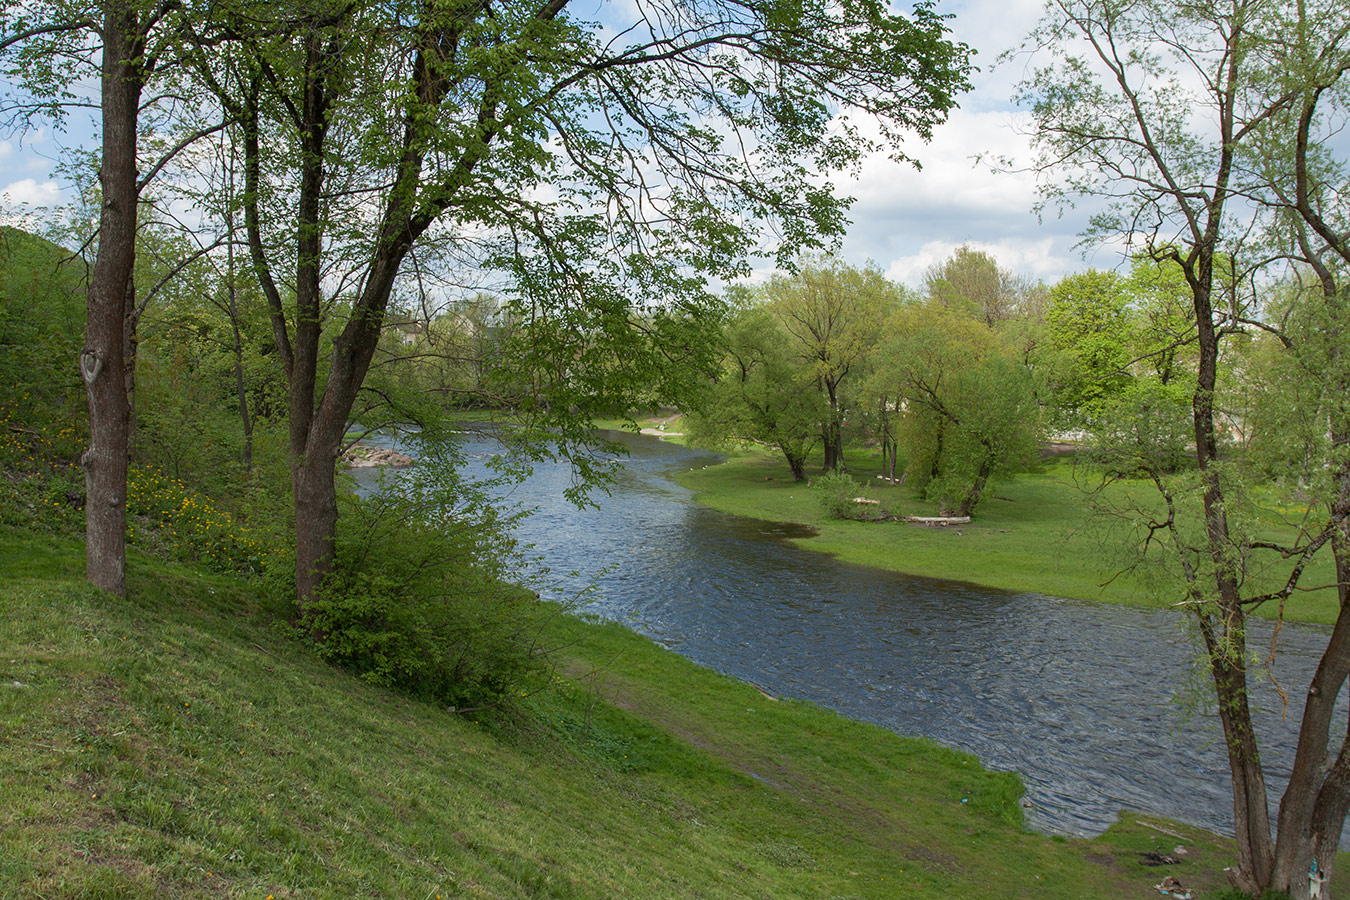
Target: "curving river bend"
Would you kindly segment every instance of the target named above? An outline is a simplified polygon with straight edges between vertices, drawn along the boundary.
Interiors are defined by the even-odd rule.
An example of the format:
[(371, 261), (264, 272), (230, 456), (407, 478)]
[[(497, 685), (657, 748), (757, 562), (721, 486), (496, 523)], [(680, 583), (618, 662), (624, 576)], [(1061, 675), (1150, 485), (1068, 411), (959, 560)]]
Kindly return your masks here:
[[(541, 466), (510, 498), (538, 509), (516, 532), (551, 566), (567, 596), (595, 582), (586, 611), (624, 623), (684, 656), (782, 695), (804, 698), (907, 735), (921, 735), (977, 755), (988, 768), (1020, 772), (1028, 789), (1027, 823), (1040, 830), (1082, 835), (1100, 833), (1123, 808), (1151, 812), (1231, 835), (1232, 803), (1222, 736), (1215, 716), (1184, 708), (1201, 683), (1190, 673), (1196, 651), (1182, 616), (1170, 611), (1140, 610), (905, 576), (838, 562), (787, 544), (795, 528), (710, 511), (666, 476), (672, 472), (715, 463), (718, 457), (648, 437), (615, 434), (631, 451), (612, 493), (595, 495), (599, 509), (579, 510), (562, 499), (571, 477), (567, 466)], [(1301, 692), (1325, 643), (1325, 628), (1285, 626), (1276, 677), (1293, 688), (1287, 719), (1272, 688), (1261, 684), (1253, 696), (1274, 803), (1284, 786), (1301, 708)], [(493, 443), (473, 438), (466, 449), (479, 463), (496, 450)], [(1251, 635), (1254, 649), (1268, 643), (1270, 627), (1257, 622)]]

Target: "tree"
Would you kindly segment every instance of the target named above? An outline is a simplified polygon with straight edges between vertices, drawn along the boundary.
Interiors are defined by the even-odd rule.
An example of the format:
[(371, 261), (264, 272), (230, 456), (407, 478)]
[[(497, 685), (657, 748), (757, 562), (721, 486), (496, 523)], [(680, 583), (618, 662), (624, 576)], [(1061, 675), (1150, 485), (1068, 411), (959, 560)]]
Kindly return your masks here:
[(814, 388), (813, 371), (802, 366), (789, 334), (763, 304), (747, 297), (732, 314), (724, 330), (722, 368), (707, 397), (699, 405), (703, 410), (691, 416), (692, 428), (698, 440), (717, 445), (740, 439), (771, 445), (782, 453), (795, 482), (806, 481), (805, 466), (807, 456), (820, 435), (820, 423), (827, 413), (821, 396)]
[(837, 110), (872, 116), (888, 141), (909, 130), (926, 136), (967, 82), (966, 50), (945, 40), (942, 18), (925, 5), (905, 19), (870, 3), (644, 3), (629, 26), (609, 29), (583, 19), (563, 0), (525, 3), (291, 5), (242, 1), (215, 10), (239, 29), (237, 53), (203, 56), (199, 69), (244, 132), (244, 216), (255, 270), (268, 302), (289, 386), (292, 480), (297, 523), (297, 595), (302, 611), (332, 564), (336, 516), (333, 465), (376, 347), (389, 302), (414, 247), (436, 247), (468, 269), (499, 274), (522, 325), (514, 351), (531, 384), (549, 390), (527, 406), (570, 436), (597, 396), (611, 405), (665, 361), (662, 344), (709, 317), (710, 300), (691, 271), (735, 275), (760, 237), (755, 222), (771, 222), (793, 250), (840, 231), (843, 205), (811, 176), (857, 159), (870, 145), (853, 131), (826, 128)]
[(1103, 405), (1130, 382), (1129, 365), (1132, 361), (1129, 297), (1120, 277), (1110, 271), (1088, 270), (1065, 277), (1050, 290), (1046, 315), (1048, 356), (1054, 374), (1056, 407), (1070, 412), (1076, 422), (1090, 422), (1100, 415)]
[(856, 269), (831, 260), (807, 261), (794, 276), (776, 276), (765, 289), (770, 309), (793, 340), (797, 354), (809, 371), (828, 408), (821, 426), (825, 471), (844, 468), (842, 430), (844, 411), (842, 388), (846, 379), (859, 367), (877, 340), (883, 315), (901, 301), (899, 289), (874, 268)]
[[(1131, 297), (1133, 316), (1132, 345), (1135, 349), (1133, 362), (1143, 364), (1151, 375), (1162, 385), (1168, 386), (1187, 379), (1195, 367), (1193, 348), (1196, 338), (1190, 290), (1183, 269), (1174, 260), (1166, 258), (1155, 259), (1139, 254), (1132, 262), (1126, 285)], [(1230, 267), (1221, 255), (1218, 265), (1222, 271), (1229, 271)]]
[[(1225, 455), (1219, 401), (1221, 358), (1228, 338), (1248, 328), (1266, 328), (1251, 290), (1271, 249), (1249, 246), (1261, 233), (1241, 197), (1283, 196), (1305, 224), (1303, 248), (1313, 232), (1331, 246), (1298, 200), (1315, 182), (1297, 175), (1308, 134), (1292, 122), (1316, 121), (1316, 105), (1346, 69), (1345, 10), (1333, 4), (1287, 6), (1234, 0), (1216, 6), (1057, 0), (1028, 43), (1052, 59), (1021, 86), (1020, 99), (1031, 107), (1040, 169), (1062, 176), (1048, 186), (1052, 198), (1088, 194), (1106, 201), (1089, 233), (1097, 238), (1123, 236), (1142, 246), (1147, 257), (1175, 264), (1186, 284), (1194, 346), (1190, 437), (1196, 473), (1168, 476), (1141, 460), (1160, 497), (1154, 510), (1136, 510), (1141, 552), (1163, 555), (1174, 574), (1174, 588), (1199, 628), (1225, 737), (1233, 786), (1238, 862), (1232, 873), (1239, 888), (1256, 895), (1270, 888), (1306, 898), (1312, 860), (1329, 876), (1350, 796), (1350, 752), (1344, 746), (1328, 755), (1330, 711), (1350, 663), (1345, 571), (1337, 573), (1343, 611), (1309, 690), (1294, 771), (1281, 803), (1278, 840), (1272, 838), (1265, 779), (1248, 704), (1247, 611), (1264, 603), (1287, 603), (1313, 556), (1343, 533), (1342, 495), (1335, 489), (1324, 495), (1327, 525), (1300, 529), (1297, 541), (1282, 547), (1262, 539), (1247, 516), (1243, 480)], [(1273, 590), (1250, 573), (1281, 564), (1285, 573)], [(1324, 211), (1340, 202), (1338, 193), (1317, 190)], [(1324, 281), (1323, 296), (1339, 296), (1335, 285)], [(1272, 158), (1286, 159), (1287, 167), (1268, 165)]]
[(158, 465), (176, 476), (202, 484), (213, 475), (234, 485), (211, 493), (239, 496), (238, 481), (248, 477), (253, 468), (255, 431), (277, 415), (283, 390), (272, 350), (271, 328), (263, 313), (261, 296), (245, 272), (231, 272), (229, 247), (220, 261), (203, 254), (179, 232), (142, 226), (136, 266), (138, 284), (165, 284), (139, 321), (136, 362), (134, 461)]
[[(1260, 322), (1250, 323), (1273, 333), (1282, 349), (1273, 406), (1278, 412), (1272, 444), (1284, 455), (1280, 481), (1294, 497), (1315, 497), (1308, 537), (1279, 552), (1302, 562), (1324, 542), (1332, 554), (1340, 613), (1307, 690), (1293, 769), (1279, 809), (1273, 883), (1301, 885), (1306, 859), (1318, 859), (1330, 877), (1350, 801), (1350, 740), (1333, 732), (1336, 699), (1350, 676), (1350, 400), (1350, 354), (1345, 343), (1350, 323), (1350, 289), (1345, 276), (1350, 262), (1350, 217), (1344, 188), (1350, 171), (1335, 139), (1347, 109), (1347, 75), (1350, 71), (1350, 16), (1340, 4), (1313, 3), (1280, 8), (1269, 38), (1259, 45), (1267, 96), (1289, 101), (1263, 126), (1261, 143), (1247, 161), (1267, 178), (1266, 200), (1277, 215), (1277, 232), (1294, 264), (1296, 291), (1275, 328)], [(1299, 578), (1292, 574), (1278, 599), (1282, 609)]]
[(950, 258), (939, 264), (935, 264), (925, 275), (925, 288), (930, 299), (948, 308), (972, 315), (991, 327), (1012, 317), (1016, 309), (1022, 289), (1015, 275), (1009, 270), (1002, 268), (991, 255), (964, 244), (955, 250)]
[(887, 324), (888, 338), (877, 351), (876, 380), (892, 384), (901, 409), (901, 441), (908, 448), (909, 464), (906, 479), (939, 503), (944, 515), (972, 516), (993, 478), (1024, 469), (1034, 458), (1040, 442), (1039, 416), (1029, 372), (1014, 360), (987, 325), (932, 302), (900, 310)]
[[(0, 14), (0, 54), (13, 54), (8, 73), (31, 91), (31, 96), (13, 96), (1, 110), (11, 127), (24, 127), (40, 118), (61, 118), (65, 106), (75, 100), (68, 86), (96, 69), (101, 91), (98, 108), (101, 137), (98, 171), (100, 205), (96, 252), (87, 283), (85, 345), (79, 356), (79, 369), (86, 387), (90, 441), (82, 460), (86, 476), (86, 576), (92, 585), (125, 596), (126, 489), (137, 308), (132, 280), (142, 192), (194, 138), (213, 129), (182, 117), (183, 93), (169, 88), (164, 95), (151, 90), (173, 70), (187, 7), (176, 3), (153, 4), (129, 0), (106, 0), (92, 9), (56, 0), (19, 6)], [(155, 140), (140, 144), (140, 133), (162, 125)]]

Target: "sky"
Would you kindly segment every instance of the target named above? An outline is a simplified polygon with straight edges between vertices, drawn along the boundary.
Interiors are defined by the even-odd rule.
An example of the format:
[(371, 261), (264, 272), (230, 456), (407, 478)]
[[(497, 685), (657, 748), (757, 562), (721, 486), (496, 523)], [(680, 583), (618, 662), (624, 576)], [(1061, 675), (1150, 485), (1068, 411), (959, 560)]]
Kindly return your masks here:
[[(925, 272), (965, 243), (989, 253), (1004, 267), (1025, 278), (1053, 283), (1062, 275), (1091, 266), (1108, 269), (1120, 261), (1107, 249), (1083, 257), (1075, 246), (1085, 221), (1082, 215), (1046, 213), (1042, 221), (1035, 215), (1036, 181), (1031, 174), (997, 173), (976, 163), (974, 156), (985, 151), (1029, 159), (1028, 139), (1016, 126), (1026, 118), (1010, 103), (1015, 83), (1022, 75), (1022, 62), (996, 63), (1001, 52), (1016, 45), (1034, 25), (1042, 10), (1042, 0), (941, 0), (937, 10), (952, 14), (952, 36), (977, 50), (973, 87), (927, 145), (917, 139), (906, 143), (903, 151), (922, 162), (921, 171), (879, 155), (866, 161), (856, 178), (836, 177), (838, 191), (857, 198), (850, 215), (852, 223), (837, 252), (850, 264), (876, 263), (892, 280), (920, 288)], [(88, 133), (57, 134), (47, 130), (0, 137), (0, 215), (12, 217), (22, 204), (52, 206), (70, 198), (54, 167), (59, 149), (88, 139)]]
[(994, 171), (974, 158), (981, 153), (993, 153), (1030, 161), (1031, 152), (1025, 132), (1028, 119), (1011, 102), (1016, 82), (1023, 77), (1023, 62), (1015, 60), (999, 64), (999, 54), (1018, 45), (1038, 21), (1044, 0), (945, 0), (937, 8), (951, 14), (952, 36), (976, 50), (973, 90), (959, 99), (959, 106), (926, 144), (916, 139), (903, 149), (922, 163), (921, 171), (878, 157), (869, 160), (856, 181), (839, 181), (840, 190), (858, 198), (852, 209), (852, 225), (840, 251), (847, 261), (856, 265), (872, 260), (892, 279), (916, 288), (922, 285), (924, 273), (965, 243), (988, 253), (1019, 276), (1052, 283), (1064, 274), (1090, 266), (1109, 267), (1117, 262), (1108, 254), (1085, 262), (1075, 245), (1086, 222), (1084, 217), (1058, 217), (1052, 209), (1040, 221), (1033, 210), (1037, 200), (1035, 175)]

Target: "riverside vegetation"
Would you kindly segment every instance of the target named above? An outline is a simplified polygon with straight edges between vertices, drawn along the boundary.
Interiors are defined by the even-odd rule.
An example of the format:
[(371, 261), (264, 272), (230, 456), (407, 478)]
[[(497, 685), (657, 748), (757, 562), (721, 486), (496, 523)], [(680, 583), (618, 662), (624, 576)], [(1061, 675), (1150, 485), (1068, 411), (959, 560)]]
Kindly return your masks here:
[[(1029, 158), (986, 160), (1002, 170), (1033, 169), (1044, 206), (1091, 203), (1087, 241), (1128, 248), (1118, 272), (1074, 272), (1050, 287), (1015, 278), (981, 250), (965, 246), (929, 271), (922, 294), (818, 252), (845, 233), (847, 204), (828, 175), (862, 167), (942, 124), (972, 74), (970, 48), (949, 39), (946, 16), (924, 2), (899, 15), (885, 4), (744, 0), (606, 7), (602, 23), (568, 3), (454, 5), (101, 2), (89, 13), (58, 0), (37, 0), (0, 11), (0, 118), (15, 134), (95, 111), (102, 152), (78, 146), (62, 161), (76, 204), (18, 221), (47, 229), (55, 245), (7, 228), (0, 235), (0, 382), (7, 384), (4, 528), (63, 541), (82, 516), (86, 580), (125, 599), (129, 545), (242, 580), (313, 653), (371, 686), (460, 713), (521, 710), (548, 685), (556, 623), (532, 595), (505, 515), (459, 475), (449, 417), (465, 405), (503, 410), (517, 420), (495, 474), (522, 478), (532, 460), (563, 455), (575, 466), (574, 501), (606, 474), (590, 419), (677, 404), (703, 440), (773, 446), (797, 483), (819, 448), (831, 515), (855, 519), (845, 448), (860, 438), (877, 448), (879, 468), (945, 516), (982, 522), (935, 540), (964, 541), (972, 564), (1013, 587), (1045, 558), (1030, 546), (1055, 517), (1117, 558), (1103, 560), (1102, 596), (1177, 603), (1194, 626), (1227, 753), (1236, 827), (1231, 881), (1248, 897), (1286, 891), (1299, 900), (1333, 872), (1350, 798), (1350, 750), (1337, 701), (1350, 677), (1350, 213), (1350, 171), (1339, 136), (1350, 96), (1350, 8), (1340, 1), (1186, 4), (1068, 0), (1051, 4), (1015, 51), (1025, 63), (1014, 96), (1031, 120)], [(1298, 744), (1290, 772), (1268, 771), (1247, 695), (1262, 654), (1246, 644), (1251, 614), (1336, 622), (1300, 701)], [(346, 496), (336, 464), (353, 431), (412, 421), (422, 427), (427, 474), (370, 500)], [(1085, 436), (1091, 518), (1046, 503), (1035, 526), (986, 510), (1019, 501), (1010, 478), (1033, 470), (1046, 434)], [(822, 545), (891, 558), (882, 528), (829, 520)], [(753, 253), (772, 253), (779, 271), (758, 287), (747, 285)], [(909, 550), (908, 570), (939, 567), (931, 551)], [(1090, 595), (1082, 579), (1058, 570), (1065, 594)], [(920, 498), (890, 490), (892, 512)], [(101, 84), (95, 106), (75, 86)]]
[[(676, 481), (696, 492), (697, 501), (724, 512), (767, 520), (805, 524), (816, 530), (812, 537), (791, 539), (803, 549), (827, 553), (847, 562), (915, 575), (966, 582), (1003, 589), (1141, 607), (1168, 607), (1178, 602), (1161, 581), (1121, 569), (1128, 561), (1117, 553), (1119, 537), (1111, 533), (1112, 522), (1094, 517), (1088, 493), (1098, 486), (1094, 472), (1071, 452), (1046, 458), (1032, 470), (1001, 482), (973, 522), (935, 528), (901, 522), (876, 523), (836, 517), (824, 509), (818, 491), (787, 476), (778, 455), (760, 447), (741, 445), (720, 464), (675, 474)], [(915, 487), (880, 480), (881, 462), (874, 448), (856, 447), (847, 454), (849, 472), (856, 477), (850, 495), (878, 501), (878, 507), (857, 506), (860, 517), (881, 510), (897, 516), (933, 516), (937, 510)], [(1287, 620), (1323, 624), (1335, 623), (1339, 600), (1331, 587), (1305, 593), (1283, 613)], [(1326, 584), (1335, 580), (1330, 560), (1320, 560), (1312, 566), (1312, 583)], [(1292, 529), (1273, 516), (1268, 527), (1272, 538), (1292, 537)], [(1145, 494), (1150, 485), (1122, 483), (1109, 488), (1117, 494)], [(1264, 608), (1258, 614), (1273, 615), (1277, 610)]]
[[(133, 548), (125, 602), (83, 583), (81, 542), (46, 511), (39, 526), (7, 496), (0, 534), (0, 716), (7, 725), (0, 743), (0, 896), (58, 898), (278, 898), (315, 896), (609, 898), (1112, 898), (1143, 895), (1167, 873), (1216, 897), (1232, 842), (1187, 826), (1126, 812), (1118, 825), (1094, 840), (1052, 838), (1022, 829), (1018, 778), (984, 771), (971, 756), (845, 719), (808, 704), (778, 699), (685, 661), (622, 628), (549, 612), (542, 638), (555, 650), (549, 679), (493, 710), (458, 713), (401, 695), (328, 665), (287, 625), (286, 604), (252, 577)], [(1148, 864), (1180, 845), (1189, 851), (1176, 866)]]

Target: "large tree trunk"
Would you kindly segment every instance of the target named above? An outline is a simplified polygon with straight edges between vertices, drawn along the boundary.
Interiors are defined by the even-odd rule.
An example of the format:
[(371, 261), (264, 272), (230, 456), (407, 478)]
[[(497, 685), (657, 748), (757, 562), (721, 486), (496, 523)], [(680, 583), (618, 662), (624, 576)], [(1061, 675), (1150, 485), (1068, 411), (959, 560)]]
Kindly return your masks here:
[(1271, 885), (1274, 860), (1266, 787), (1248, 701), (1244, 611), (1241, 601), (1241, 586), (1231, 554), (1232, 543), (1227, 515), (1224, 485), (1219, 467), (1214, 405), (1219, 353), (1219, 335), (1214, 326), (1210, 292), (1212, 283), (1212, 251), (1202, 247), (1191, 284), (1198, 336), (1197, 383), (1192, 399), (1195, 452), (1201, 475), (1207, 545), (1213, 565), (1214, 607), (1195, 607), (1205, 645), (1229, 758), (1234, 800), (1235, 834), (1239, 862), (1233, 877), (1241, 889), (1257, 895)]
[(956, 509), (952, 514), (958, 517), (966, 517), (971, 516), (981, 499), (984, 490), (992, 473), (992, 452), (987, 451), (970, 489), (966, 493)]
[(1234, 798), (1235, 833), (1238, 861), (1235, 877), (1240, 888), (1255, 895), (1270, 885), (1273, 868), (1273, 856), (1266, 790), (1248, 704), (1246, 671), (1243, 657), (1245, 646), (1240, 626), (1227, 628), (1230, 647), (1220, 647), (1214, 643), (1212, 630), (1202, 627), (1210, 657), (1210, 668), (1216, 691), (1217, 705), (1228, 751)]
[(789, 466), (794, 482), (802, 482), (806, 480), (805, 467), (805, 459), (800, 455), (794, 453), (785, 446), (780, 444), (780, 448)]
[[(1314, 862), (1329, 881), (1350, 801), (1350, 765), (1343, 736), (1332, 736), (1336, 699), (1350, 674), (1350, 568), (1350, 471), (1345, 466), (1337, 473), (1338, 493), (1331, 510), (1337, 521), (1331, 543), (1337, 576), (1340, 614), (1308, 688), (1291, 778), (1280, 805), (1272, 887), (1287, 891), (1296, 900), (1308, 896), (1308, 874)], [(1341, 750), (1332, 762), (1328, 747), (1340, 741)], [(1344, 439), (1336, 434), (1335, 443), (1344, 446)]]
[(129, 288), (134, 261), (138, 193), (136, 164), (138, 108), (142, 84), (137, 62), (141, 52), (133, 12), (114, 0), (104, 10), (102, 76), (102, 159), (99, 174), (102, 190), (98, 251), (90, 276), (87, 298), (86, 344), (80, 359), (90, 418), (90, 443), (82, 458), (86, 481), (86, 579), (95, 586), (123, 597), (126, 592), (126, 493), (130, 423), (130, 405), (127, 390), (127, 323), (134, 310)]
[[(305, 601), (312, 600), (318, 587), (332, 570), (334, 561), (337, 514), (335, 471), (336, 452), (314, 450), (296, 459), (292, 466), (291, 475), (296, 524), (296, 558), (297, 596)], [(305, 614), (305, 605), (302, 601), (299, 611), (302, 622)]]

